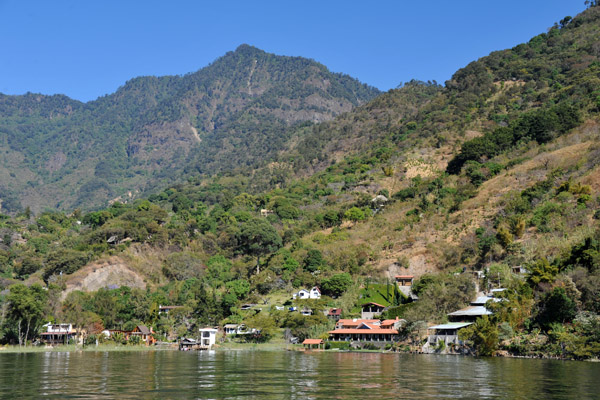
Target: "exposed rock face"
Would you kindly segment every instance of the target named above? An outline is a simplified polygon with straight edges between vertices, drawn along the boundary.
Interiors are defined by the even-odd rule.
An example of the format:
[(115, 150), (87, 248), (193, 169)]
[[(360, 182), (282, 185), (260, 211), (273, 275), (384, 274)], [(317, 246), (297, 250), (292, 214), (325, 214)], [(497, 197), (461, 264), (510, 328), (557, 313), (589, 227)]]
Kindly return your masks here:
[(85, 291), (95, 291), (101, 288), (127, 286), (133, 288), (146, 289), (146, 284), (142, 276), (136, 272), (122, 259), (118, 257), (110, 257), (110, 258), (92, 263), (78, 271), (68, 278), (65, 291), (63, 293), (63, 300), (71, 292), (76, 290)]

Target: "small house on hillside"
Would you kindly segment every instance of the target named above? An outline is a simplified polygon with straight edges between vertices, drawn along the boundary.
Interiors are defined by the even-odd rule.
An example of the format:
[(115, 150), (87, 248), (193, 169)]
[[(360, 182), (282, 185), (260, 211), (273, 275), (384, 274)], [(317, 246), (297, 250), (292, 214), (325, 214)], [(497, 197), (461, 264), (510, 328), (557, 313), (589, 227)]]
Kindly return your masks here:
[(292, 295), (293, 299), (308, 299), (310, 295), (310, 293), (308, 290), (304, 289), (300, 289), (297, 293), (295, 293)]
[(236, 324), (225, 324), (224, 327), (224, 334), (227, 335), (233, 335), (238, 334), (238, 330), (240, 327), (240, 325)]
[(489, 296), (479, 296), (475, 300), (471, 302), (471, 306), (485, 306), (488, 301), (498, 302), (502, 299)]
[(266, 217), (270, 215), (274, 214), (274, 211), (269, 209), (261, 209), (260, 212), (261, 217)]
[(386, 307), (380, 304), (372, 302), (370, 302), (362, 305), (361, 318), (364, 319), (372, 319), (378, 316), (380, 316)]
[(339, 308), (331, 308), (327, 314), (328, 319), (339, 321), (339, 320), (341, 316), (341, 311), (343, 311)]
[(313, 314), (313, 313), (312, 309), (308, 308), (309, 307), (304, 307), (300, 312), (301, 314), (305, 316), (309, 316)]
[(46, 332), (41, 333), (41, 340), (44, 344), (49, 345), (53, 345), (68, 344), (70, 340), (74, 339), (76, 335), (76, 332), (73, 328), (72, 324), (67, 323), (57, 324), (51, 324), (49, 323), (42, 326), (46, 328)]
[(395, 275), (395, 280), (399, 287), (406, 286), (412, 286), (414, 278), (414, 276), (412, 275), (397, 275), (396, 277)]
[(298, 292), (293, 294), (293, 299), (320, 299), (321, 297), (321, 293), (319, 289), (315, 286), (309, 290), (303, 289), (299, 290)]
[(448, 314), (449, 320), (453, 322), (473, 322), (477, 319), (485, 315), (489, 315), (493, 314), (483, 306), (471, 306), (464, 308)]
[[(485, 315), (492, 315), (493, 313), (486, 308), (486, 304), (490, 301), (495, 302), (499, 302), (503, 300), (500, 298), (493, 297), (493, 295), (499, 292), (495, 292), (488, 296), (480, 296), (470, 303), (470, 306), (453, 312), (448, 314), (449, 320), (452, 322), (473, 322), (477, 319)], [(500, 289), (501, 293), (504, 289)]]
[(168, 315), (171, 311), (176, 309), (183, 308), (183, 306), (171, 306), (159, 305), (158, 314), (161, 315), (161, 314)]

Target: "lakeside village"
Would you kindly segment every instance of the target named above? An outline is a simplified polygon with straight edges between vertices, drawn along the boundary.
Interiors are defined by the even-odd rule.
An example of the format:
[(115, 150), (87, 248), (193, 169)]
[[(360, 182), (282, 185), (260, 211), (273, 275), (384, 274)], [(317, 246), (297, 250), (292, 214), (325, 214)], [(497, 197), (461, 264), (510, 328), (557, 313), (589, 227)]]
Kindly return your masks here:
[[(317, 338), (307, 338), (301, 339), (285, 334), (285, 343), (297, 350), (356, 350), (407, 351), (423, 353), (473, 354), (472, 350), (459, 336), (460, 331), (475, 323), (477, 319), (494, 313), (488, 308), (490, 303), (502, 302), (501, 294), (505, 288), (491, 289), (488, 293), (478, 292), (477, 298), (473, 300), (469, 306), (447, 314), (447, 323), (427, 327), (424, 335), (412, 339), (410, 347), (401, 336), (400, 332), (406, 321), (398, 317), (392, 318), (384, 318), (391, 307), (371, 301), (363, 303), (360, 308), (360, 318), (344, 318), (341, 308), (327, 308), (321, 311), (336, 327)], [(244, 324), (227, 323), (222, 326), (201, 327), (196, 337), (183, 337), (171, 342), (158, 342), (152, 328), (145, 325), (138, 325), (131, 331), (110, 329), (105, 329), (95, 336), (95, 343), (86, 342), (84, 338), (90, 333), (75, 329), (73, 323), (49, 323), (44, 325), (38, 341), (33, 342), (50, 348), (69, 344), (84, 345), (97, 344), (110, 341), (114, 343), (153, 346), (175, 347), (182, 351), (199, 350), (208, 350), (220, 347), (228, 343), (252, 343), (253, 339), (261, 335), (261, 329), (248, 327)], [(313, 311), (309, 306), (312, 301), (321, 299), (321, 292), (317, 286), (310, 289), (302, 289), (292, 295), (292, 301), (285, 302), (288, 306), (274, 306), (277, 311), (295, 312), (307, 317), (313, 315)], [(394, 289), (414, 301), (418, 301), (418, 297), (412, 292), (413, 276), (409, 275), (395, 276)], [(174, 305), (159, 305), (159, 314), (166, 316), (183, 306)], [(258, 313), (263, 311), (258, 304), (243, 304), (240, 310)], [(301, 308), (292, 305), (295, 300), (305, 305)]]

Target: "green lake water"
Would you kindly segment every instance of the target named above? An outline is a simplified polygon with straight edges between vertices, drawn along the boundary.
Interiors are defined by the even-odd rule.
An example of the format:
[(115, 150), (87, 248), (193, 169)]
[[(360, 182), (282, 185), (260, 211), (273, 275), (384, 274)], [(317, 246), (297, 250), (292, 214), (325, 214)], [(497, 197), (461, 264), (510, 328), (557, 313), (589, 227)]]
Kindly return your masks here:
[(0, 399), (40, 398), (100, 398), (141, 399), (191, 398), (208, 399), (235, 398), (274, 399), (416, 399), (439, 398), (498, 399), (600, 399), (600, 363), (570, 362), (543, 360), (492, 358), (475, 358), (455, 356), (389, 354), (374, 353), (257, 351), (182, 352), (173, 351), (150, 351), (146, 352), (76, 352), (12, 353), (0, 354)]

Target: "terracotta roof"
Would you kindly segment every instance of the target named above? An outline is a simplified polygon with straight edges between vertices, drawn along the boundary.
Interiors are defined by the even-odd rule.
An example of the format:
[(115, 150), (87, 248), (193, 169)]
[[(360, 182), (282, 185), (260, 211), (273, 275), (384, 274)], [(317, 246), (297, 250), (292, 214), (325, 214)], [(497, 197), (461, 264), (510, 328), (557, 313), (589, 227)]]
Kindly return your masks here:
[(371, 330), (376, 329), (381, 329), (381, 327), (379, 325), (371, 324), (363, 322), (363, 323), (358, 326), (357, 329), (362, 329), (359, 327), (364, 326), (365, 326)]
[(323, 340), (321, 339), (305, 339), (302, 344), (312, 345), (313, 344), (322, 344), (323, 342)]
[(341, 315), (341, 309), (337, 308), (334, 308), (330, 309), (328, 316), (329, 315), (333, 315), (333, 316), (337, 315)]
[(412, 279), (415, 277), (412, 275), (398, 275), (394, 277), (397, 279)]
[(375, 305), (380, 307), (385, 308), (386, 306), (373, 302), (367, 302), (369, 303), (365, 303), (360, 306), (363, 307), (367, 305)]
[(340, 319), (337, 324), (337, 325), (350, 326), (357, 326), (361, 324), (362, 323), (367, 323), (372, 324), (379, 321), (378, 319), (355, 319), (357, 320), (351, 319)]
[(343, 328), (327, 332), (330, 334), (365, 334), (369, 335), (380, 334), (384, 334), (397, 335), (398, 331), (394, 329), (383, 329), (379, 328), (369, 329), (350, 329)]

